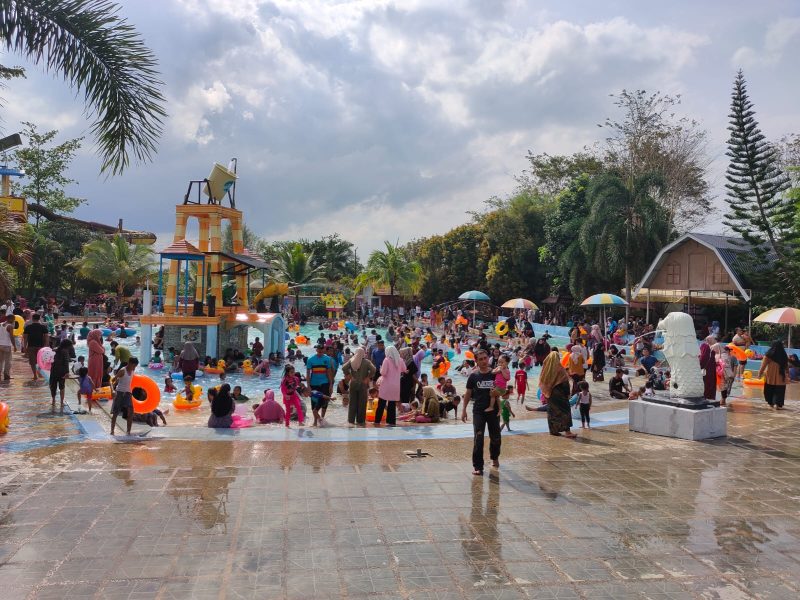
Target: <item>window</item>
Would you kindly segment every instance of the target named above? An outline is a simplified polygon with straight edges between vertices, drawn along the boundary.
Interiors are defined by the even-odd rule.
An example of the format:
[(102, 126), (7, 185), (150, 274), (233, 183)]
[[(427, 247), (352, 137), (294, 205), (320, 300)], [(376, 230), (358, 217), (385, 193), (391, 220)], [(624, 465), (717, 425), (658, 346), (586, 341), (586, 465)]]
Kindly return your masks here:
[(668, 284), (680, 285), (681, 269), (680, 264), (676, 263), (671, 263), (666, 266), (667, 285)]
[(723, 285), (730, 284), (730, 278), (726, 270), (721, 263), (718, 262), (714, 264), (713, 271), (713, 284), (718, 285)]

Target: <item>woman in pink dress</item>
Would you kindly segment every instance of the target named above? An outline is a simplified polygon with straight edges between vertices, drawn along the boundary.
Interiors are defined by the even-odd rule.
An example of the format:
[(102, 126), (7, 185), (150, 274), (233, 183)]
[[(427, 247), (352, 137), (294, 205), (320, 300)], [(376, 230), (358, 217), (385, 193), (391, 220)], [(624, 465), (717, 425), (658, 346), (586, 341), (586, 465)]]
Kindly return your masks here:
[(87, 345), (89, 353), (88, 362), (88, 374), (95, 386), (100, 388), (103, 378), (103, 371), (105, 351), (103, 344), (102, 333), (100, 329), (92, 329), (87, 336)]
[(406, 372), (406, 365), (395, 346), (390, 346), (386, 351), (386, 356), (381, 366), (380, 373), (379, 399), (375, 414), (375, 424), (380, 424), (383, 417), (384, 409), (386, 407), (386, 425), (396, 425), (396, 408), (400, 400), (400, 383), (401, 375)]

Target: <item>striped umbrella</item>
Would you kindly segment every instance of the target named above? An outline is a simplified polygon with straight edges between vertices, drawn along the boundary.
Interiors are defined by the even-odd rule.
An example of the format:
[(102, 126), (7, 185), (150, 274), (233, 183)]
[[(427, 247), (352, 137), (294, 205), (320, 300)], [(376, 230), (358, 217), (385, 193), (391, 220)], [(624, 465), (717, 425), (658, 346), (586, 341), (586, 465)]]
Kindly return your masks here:
[(755, 317), (755, 321), (778, 324), (787, 324), (789, 331), (787, 339), (787, 349), (791, 345), (791, 326), (800, 324), (800, 309), (788, 307), (782, 307), (769, 310)]
[(486, 294), (482, 292), (476, 290), (473, 290), (462, 293), (459, 297), (460, 300), (473, 300), (473, 324), (475, 324), (476, 318), (476, 301), (490, 301), (490, 297)]
[(599, 293), (591, 296), (582, 301), (581, 306), (603, 306), (612, 305), (627, 306), (628, 302), (621, 297), (610, 293)]
[(505, 302), (501, 306), (502, 308), (517, 309), (524, 309), (529, 310), (531, 309), (538, 310), (538, 306), (533, 302), (527, 299), (521, 298), (516, 298)]

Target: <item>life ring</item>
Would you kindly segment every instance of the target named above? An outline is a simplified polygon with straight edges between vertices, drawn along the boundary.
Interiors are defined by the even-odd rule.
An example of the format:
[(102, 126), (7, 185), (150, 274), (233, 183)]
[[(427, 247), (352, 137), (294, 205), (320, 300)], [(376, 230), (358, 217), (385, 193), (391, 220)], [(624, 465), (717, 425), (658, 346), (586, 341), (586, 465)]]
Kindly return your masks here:
[(254, 422), (253, 419), (245, 418), (238, 415), (232, 415), (232, 423), (230, 427), (232, 429), (247, 428), (252, 426)]
[(473, 352), (469, 350), (468, 350), (464, 352), (465, 359), (470, 360), (475, 360), (475, 357)]
[(23, 334), (25, 323), (24, 319), (19, 315), (14, 315), (14, 326), (12, 334), (14, 336), (18, 336)]
[(9, 408), (8, 404), (4, 402), (0, 402), (0, 434), (5, 434), (8, 429), (10, 420), (9, 417)]
[(252, 368), (252, 362), (249, 360), (251, 359), (247, 359), (243, 361), (242, 366), (243, 369), (248, 369)]
[(450, 361), (446, 359), (443, 364), (441, 368), (439, 370), (439, 376), (443, 376), (447, 374), (451, 365)]
[(742, 375), (743, 379), (745, 380), (752, 379), (753, 377), (752, 371), (748, 370), (745, 370)]
[(371, 422), (375, 422), (375, 403), (372, 401), (368, 401), (366, 411), (366, 421)]
[(255, 372), (255, 370), (251, 367), (243, 367), (243, 374), (246, 375), (253, 375)]
[(507, 321), (501, 321), (495, 325), (495, 330), (498, 335), (502, 337), (509, 333), (509, 327)]
[(148, 377), (143, 375), (134, 374), (131, 383), (131, 390), (142, 389), (146, 395), (144, 400), (139, 400), (134, 397), (132, 398), (133, 408), (135, 413), (143, 414), (151, 412), (159, 406), (161, 394), (158, 386), (155, 381)]
[(456, 319), (455, 321), (457, 325), (468, 325), (468, 320), (460, 314)]
[(735, 358), (741, 362), (747, 360), (747, 355), (745, 349), (739, 346), (732, 344), (728, 344), (728, 347)]
[(193, 399), (191, 402), (187, 402), (183, 393), (182, 392), (178, 392), (174, 401), (173, 404), (176, 410), (191, 410), (200, 407), (204, 401), (202, 396), (203, 390), (202, 386), (197, 385), (192, 386), (193, 394)]
[(291, 331), (299, 331), (299, 325), (293, 324), (294, 325), (289, 325), (288, 330)]
[(304, 345), (309, 343), (309, 339), (305, 336), (301, 335), (299, 335), (295, 337), (295, 342), (298, 344), (302, 344)]
[(349, 331), (357, 331), (357, 329), (358, 329), (356, 325), (350, 321), (346, 321), (345, 324), (345, 328)]
[(37, 353), (36, 361), (39, 368), (45, 371), (49, 372), (51, 368), (55, 356), (55, 352), (51, 348), (47, 347), (41, 347)]
[(763, 387), (765, 383), (764, 378), (751, 378), (747, 379), (743, 379), (742, 383), (746, 386), (757, 387)]
[(224, 372), (224, 368), (205, 366), (204, 370), (206, 374), (220, 374)]
[(89, 395), (92, 400), (109, 400), (113, 398), (113, 394), (111, 386), (105, 386), (98, 389)]
[(339, 327), (338, 323), (334, 321), (333, 323), (332, 321), (329, 327), (330, 330), (335, 331), (339, 329)]
[(150, 363), (149, 365), (148, 363), (148, 368), (152, 370), (160, 370), (164, 367), (163, 363)]
[(561, 366), (565, 368), (568, 366), (570, 358), (570, 353), (565, 351), (562, 354), (561, 362)]

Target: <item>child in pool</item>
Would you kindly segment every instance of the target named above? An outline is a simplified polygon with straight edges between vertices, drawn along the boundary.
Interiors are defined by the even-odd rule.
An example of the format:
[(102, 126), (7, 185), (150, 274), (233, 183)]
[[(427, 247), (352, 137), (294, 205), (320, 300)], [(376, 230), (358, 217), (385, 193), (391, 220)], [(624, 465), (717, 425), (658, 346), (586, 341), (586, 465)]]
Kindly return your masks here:
[(285, 425), (288, 429), (292, 411), (292, 407), (296, 410), (299, 424), (304, 424), (304, 415), (301, 401), (297, 391), (301, 386), (300, 378), (296, 375), (294, 366), (290, 364), (284, 368), (284, 375), (281, 382), (281, 389), (285, 411)]
[(171, 377), (167, 376), (166, 378), (165, 376), (164, 392), (167, 393), (175, 393), (177, 390)]
[(184, 377), (185, 386), (183, 390), (183, 395), (186, 403), (190, 403), (193, 401), (193, 397), (194, 391), (192, 385), (193, 378), (190, 376)]
[(77, 395), (79, 406), (81, 403), (82, 394), (86, 396), (87, 404), (89, 413), (91, 413), (91, 408), (92, 404), (91, 399), (91, 395), (94, 390), (94, 384), (91, 378), (88, 374), (88, 367), (81, 367), (78, 372), (79, 387)]
[(485, 412), (496, 412), (498, 399), (508, 393), (508, 384), (511, 378), (510, 371), (508, 367), (508, 359), (505, 355), (501, 355), (498, 359), (498, 366), (492, 371), (495, 375), (494, 386), (490, 395), (490, 402), (489, 407), (485, 409)]

